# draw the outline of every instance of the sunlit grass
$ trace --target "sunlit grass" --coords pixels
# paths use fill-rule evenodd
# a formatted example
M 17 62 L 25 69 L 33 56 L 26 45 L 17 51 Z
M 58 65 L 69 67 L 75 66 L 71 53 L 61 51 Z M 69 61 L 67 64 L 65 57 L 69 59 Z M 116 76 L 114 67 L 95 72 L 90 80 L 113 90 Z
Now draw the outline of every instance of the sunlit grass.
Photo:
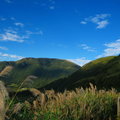
M 64 93 L 55 93 L 55 91 L 54 90 L 46 91 L 43 93 L 39 92 L 37 97 L 31 102 L 30 101 L 26 101 L 22 103 L 19 103 L 16 107 L 16 104 L 13 104 L 11 109 L 9 110 L 7 114 L 11 116 L 9 119 L 11 120 L 15 119 L 16 120 L 113 120 L 117 119 L 117 99 L 119 95 L 119 93 L 118 93 L 113 89 L 109 91 L 101 90 L 98 91 L 92 84 L 90 88 L 83 89 L 82 87 L 81 89 L 79 88 L 74 91 L 64 91 Z M 12 116 L 11 114 L 8 114 L 12 112 Z M 19 108 L 17 111 L 17 107 Z

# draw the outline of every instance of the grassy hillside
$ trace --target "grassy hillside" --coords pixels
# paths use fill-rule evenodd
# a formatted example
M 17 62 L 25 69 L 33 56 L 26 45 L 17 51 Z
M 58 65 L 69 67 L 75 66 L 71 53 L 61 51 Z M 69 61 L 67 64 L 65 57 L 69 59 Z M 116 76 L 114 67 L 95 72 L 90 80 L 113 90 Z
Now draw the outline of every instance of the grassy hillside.
M 95 85 L 100 89 L 102 88 L 108 89 L 112 87 L 118 89 L 116 90 L 120 90 L 120 56 L 111 56 L 109 57 L 101 58 L 93 61 L 85 65 L 80 69 L 76 72 L 74 73 L 70 76 L 68 78 L 60 79 L 59 80 L 52 83 L 46 86 L 46 89 L 50 89 L 52 88 L 58 90 L 70 89 L 74 89 L 74 88 L 82 86 L 84 87 L 88 87 L 89 85 L 89 83 L 91 83 Z
M 32 87 L 39 88 L 44 86 L 53 81 L 58 79 L 63 78 L 71 74 L 80 68 L 79 66 L 73 63 L 69 62 L 65 60 L 54 59 L 40 58 L 27 58 L 14 62 L 0 62 L 0 79 L 6 83 L 7 85 L 11 85 L 12 87 L 16 87 L 20 85 L 22 82 L 23 86 L 24 87 Z

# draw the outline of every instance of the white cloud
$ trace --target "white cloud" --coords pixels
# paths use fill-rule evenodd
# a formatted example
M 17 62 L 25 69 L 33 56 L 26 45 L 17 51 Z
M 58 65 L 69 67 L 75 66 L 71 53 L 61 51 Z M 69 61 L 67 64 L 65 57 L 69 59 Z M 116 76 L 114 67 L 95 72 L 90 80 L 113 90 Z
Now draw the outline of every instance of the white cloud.
M 24 36 L 17 35 L 19 34 L 15 31 L 13 30 L 6 30 L 4 33 L 0 34 L 0 41 L 8 41 L 21 42 L 21 43 L 25 41 L 23 40 L 24 38 Z
M 32 35 L 41 35 L 42 36 L 43 35 L 43 31 L 41 30 L 39 30 L 34 32 L 27 30 L 25 31 L 21 31 L 21 33 L 17 27 L 17 29 L 15 28 L 16 29 L 9 28 L 8 29 L 4 29 L 2 33 L 0 35 L 0 41 L 7 41 L 20 42 L 21 43 L 25 41 L 25 39 L 31 38 L 29 37 Z M 24 36 L 22 33 L 24 32 Z
M 0 49 L 4 50 L 8 50 L 8 48 L 1 46 L 0 45 Z
M 25 57 L 15 55 L 3 53 L 0 52 L 0 57 L 8 58 L 11 59 L 9 58 L 16 59 L 21 59 Z
M 14 21 L 16 19 L 13 17 L 0 17 L 0 21 L 10 21 L 10 20 Z
M 41 30 L 40 30 L 36 32 L 34 32 L 27 30 L 26 33 L 28 36 L 33 34 L 33 35 L 37 34 L 35 35 L 43 35 L 43 31 Z
M 96 23 L 102 20 L 107 19 L 105 18 L 112 16 L 109 14 L 97 14 L 96 16 L 92 17 L 90 17 L 90 20 L 95 23 Z
M 108 43 L 103 45 L 107 47 L 106 50 L 105 48 L 103 54 L 97 56 L 96 58 L 98 58 L 108 56 L 112 56 L 120 54 L 120 39 L 119 39 L 114 42 Z
M 79 22 L 82 24 L 87 24 L 89 22 L 93 23 L 97 25 L 96 28 L 99 29 L 105 28 L 109 23 L 110 22 L 106 19 L 112 15 L 109 14 L 98 14 L 94 16 L 95 17 L 91 16 L 89 17 L 84 19 L 84 21 Z
M 38 5 L 39 4 L 43 7 L 49 9 L 50 10 L 54 10 L 55 8 L 56 0 L 41 0 L 37 1 L 38 0 L 34 1 L 34 4 Z
M 76 59 L 68 59 L 68 61 L 70 61 L 79 65 L 82 66 L 91 61 L 92 60 L 89 60 L 84 57 Z
M 82 44 L 78 46 L 85 50 L 93 52 L 96 50 L 90 47 L 86 44 Z
M 101 29 L 106 27 L 109 23 L 107 20 L 104 20 L 97 23 L 98 24 L 97 29 Z
M 87 22 L 86 21 L 82 21 L 79 23 L 83 24 L 87 24 Z
M 20 35 L 20 33 L 16 32 L 19 30 L 15 29 L 17 30 L 8 29 L 4 29 L 4 31 L 1 35 L 0 33 L 0 41 L 7 41 L 20 42 L 21 43 L 25 41 L 25 39 L 31 38 L 30 37 L 30 35 L 35 34 L 33 35 L 37 34 L 35 35 L 39 34 L 37 35 L 43 35 L 43 32 L 41 31 L 33 32 L 29 31 L 25 31 L 24 34 L 25 35 Z
M 27 39 L 29 39 L 31 36 L 40 35 L 42 36 L 43 35 L 43 31 L 38 28 L 34 28 L 36 29 L 33 31 L 31 31 L 24 29 L 21 28 L 25 26 L 22 22 L 14 22 L 17 21 L 16 18 L 12 17 L 7 18 L 1 17 L 0 16 L 0 20 L 7 20 L 6 22 L 6 24 L 8 24 L 8 28 L 4 29 L 5 28 L 1 28 L 0 35 L 0 41 L 10 41 L 22 43 L 23 42 Z M 13 29 L 13 27 L 9 27 L 11 25 L 11 21 L 13 26 L 13 24 L 15 25 Z M 8 19 L 9 20 L 11 20 L 10 25 L 9 23 Z
M 24 27 L 24 24 L 22 23 L 13 23 L 17 26 Z

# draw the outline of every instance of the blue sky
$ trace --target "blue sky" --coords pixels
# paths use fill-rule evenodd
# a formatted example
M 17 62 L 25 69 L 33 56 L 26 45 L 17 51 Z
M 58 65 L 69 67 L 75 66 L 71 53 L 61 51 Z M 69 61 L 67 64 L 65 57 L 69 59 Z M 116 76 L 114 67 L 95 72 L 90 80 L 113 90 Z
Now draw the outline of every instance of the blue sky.
M 0 0 L 0 61 L 7 60 L 17 60 L 25 57 L 46 58 L 55 58 L 66 59 L 74 62 L 80 65 L 82 65 L 92 60 L 102 57 L 114 55 L 118 55 L 120 52 L 120 12 L 119 14 L 120 8 L 120 1 L 118 0 L 59 0 Z

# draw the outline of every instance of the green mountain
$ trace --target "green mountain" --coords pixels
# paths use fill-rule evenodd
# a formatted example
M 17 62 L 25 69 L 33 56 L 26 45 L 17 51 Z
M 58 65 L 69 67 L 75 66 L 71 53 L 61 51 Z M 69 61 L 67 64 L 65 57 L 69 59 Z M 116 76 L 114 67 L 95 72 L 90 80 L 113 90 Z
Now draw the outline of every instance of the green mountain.
M 16 87 L 20 86 L 20 85 L 24 87 L 30 87 L 39 88 L 44 86 L 58 79 L 66 77 L 76 71 L 81 67 L 73 63 L 66 60 L 55 59 L 39 58 L 24 58 L 24 59 L 14 62 L 0 62 L 0 80 L 4 81 L 7 85 L 7 86 Z
M 80 69 L 68 77 L 65 77 L 67 78 L 57 80 L 46 86 L 45 85 L 45 89 L 52 89 L 50 88 L 60 91 L 62 91 L 66 89 L 73 89 L 77 87 L 88 87 L 89 85 L 89 83 L 91 83 L 97 86 L 98 89 L 104 89 L 117 88 L 115 89 L 120 90 L 120 56 L 109 56 L 111 57 L 106 57 L 102 58 L 92 61 L 89 63 L 85 65 Z

